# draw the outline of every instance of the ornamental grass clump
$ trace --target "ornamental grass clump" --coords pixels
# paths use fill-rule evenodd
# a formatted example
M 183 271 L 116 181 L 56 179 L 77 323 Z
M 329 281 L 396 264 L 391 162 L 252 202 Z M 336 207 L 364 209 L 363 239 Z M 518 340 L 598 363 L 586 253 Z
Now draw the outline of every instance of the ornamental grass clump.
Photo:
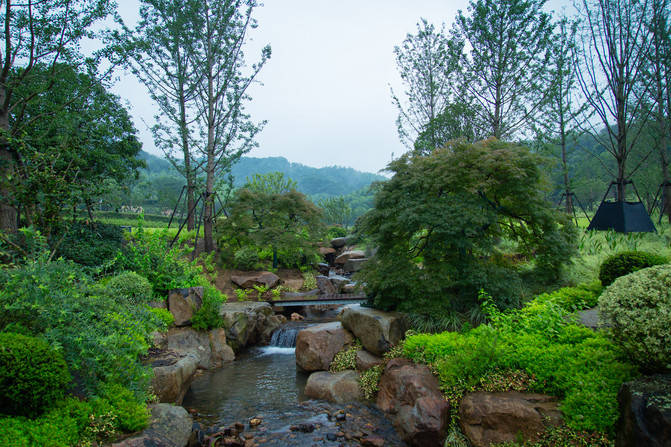
M 599 300 L 602 321 L 611 327 L 610 333 L 613 340 L 623 348 L 633 362 L 637 364 L 646 372 L 671 371 L 671 330 L 671 265 L 660 265 L 638 271 L 629 275 L 618 278 L 604 291 Z

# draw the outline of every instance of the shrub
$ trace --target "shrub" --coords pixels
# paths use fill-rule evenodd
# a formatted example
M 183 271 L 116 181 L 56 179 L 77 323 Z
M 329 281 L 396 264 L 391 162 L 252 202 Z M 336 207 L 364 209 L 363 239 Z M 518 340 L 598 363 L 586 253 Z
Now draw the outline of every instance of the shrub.
M 153 298 L 152 286 L 146 278 L 134 272 L 123 272 L 112 278 L 106 283 L 106 293 L 119 302 L 133 305 L 149 303 Z
M 202 273 L 202 269 L 195 263 L 190 262 L 185 259 L 186 251 L 176 246 L 170 247 L 168 234 L 166 230 L 149 233 L 144 231 L 141 220 L 132 240 L 116 256 L 114 266 L 117 271 L 133 271 L 148 279 L 152 286 L 155 297 L 162 299 L 166 297 L 169 290 L 179 288 L 185 288 L 198 285 L 199 277 Z
M 604 287 L 608 286 L 617 278 L 645 268 L 667 263 L 669 261 L 665 257 L 646 252 L 636 251 L 629 251 L 616 254 L 609 257 L 601 264 L 599 272 L 599 279 Z
M 118 382 L 142 395 L 146 391 L 150 377 L 150 370 L 138 361 L 138 356 L 146 353 L 149 347 L 150 334 L 159 327 L 156 317 L 144 306 L 129 308 L 101 294 L 81 268 L 69 261 L 39 262 L 28 262 L 24 267 L 12 269 L 0 269 L 0 325 L 0 331 L 20 326 L 34 334 L 41 334 L 48 343 L 59 347 L 80 391 L 90 395 L 95 393 L 101 382 Z
M 333 225 L 328 227 L 326 235 L 327 240 L 331 241 L 331 239 L 343 237 L 347 236 L 347 230 L 343 227 L 339 225 Z
M 70 376 L 65 362 L 62 355 L 54 350 L 43 340 L 37 338 L 11 333 L 0 334 L 0 411 L 20 415 L 35 415 L 47 408 L 55 401 L 63 397 L 67 385 L 70 381 Z
M 542 304 L 551 302 L 559 306 L 564 310 L 568 312 L 572 312 L 594 307 L 598 303 L 598 299 L 602 289 L 601 285 L 597 283 L 588 284 L 582 284 L 575 287 L 565 287 L 550 293 L 545 293 L 538 296 L 533 300 L 533 303 Z
M 383 365 L 376 365 L 365 371 L 362 372 L 359 380 L 361 389 L 363 393 L 365 398 L 370 400 L 374 399 L 379 389 L 379 383 L 383 370 Z
M 254 270 L 259 262 L 259 256 L 256 249 L 252 247 L 247 246 L 240 249 L 235 252 L 234 259 L 234 264 L 235 268 L 242 270 Z
M 647 370 L 653 371 L 671 369 L 671 330 L 671 265 L 660 265 L 639 271 L 617 279 L 603 293 L 599 301 L 601 316 L 604 322 L 611 326 L 612 339 L 625 350 L 633 361 Z
M 156 322 L 158 330 L 165 331 L 174 324 L 174 317 L 170 311 L 166 309 L 162 308 L 150 308 L 149 311 L 153 316 Z

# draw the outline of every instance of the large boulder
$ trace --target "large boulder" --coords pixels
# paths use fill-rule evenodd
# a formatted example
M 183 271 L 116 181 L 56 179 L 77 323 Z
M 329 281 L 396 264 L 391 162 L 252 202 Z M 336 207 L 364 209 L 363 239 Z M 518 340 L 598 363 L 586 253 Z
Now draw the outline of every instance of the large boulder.
M 138 435 L 114 444 L 110 447 L 185 447 L 190 439 L 193 423 L 192 418 L 184 408 L 162 403 L 151 406 L 151 421 L 148 427 Z
M 185 354 L 173 351 L 166 351 L 150 359 L 150 364 L 153 370 L 153 376 L 151 384 L 153 392 L 157 397 L 160 402 L 179 404 L 181 403 L 185 394 L 188 390 L 198 366 L 198 358 L 191 352 Z
M 360 339 L 363 346 L 367 351 L 379 356 L 386 352 L 394 345 L 398 344 L 404 336 L 405 332 L 408 328 L 406 319 L 402 314 L 395 312 L 386 312 L 370 308 L 363 307 L 357 304 L 345 308 L 339 316 L 339 318 L 345 328 L 351 332 Z
M 329 277 L 329 279 L 333 285 L 336 290 L 336 293 L 343 293 L 343 289 L 346 284 L 352 283 L 350 279 L 346 277 L 338 275 L 334 275 Z
M 221 367 L 224 364 L 232 361 L 236 358 L 233 351 L 226 341 L 225 329 L 215 329 L 205 332 L 196 330 L 189 328 L 174 328 L 169 330 L 167 337 L 167 347 L 171 350 L 186 354 L 191 352 L 198 360 L 198 368 L 205 369 L 212 369 Z
M 329 401 L 341 404 L 361 400 L 362 395 L 359 383 L 359 374 L 355 371 L 349 370 L 333 373 L 323 371 L 313 372 L 308 378 L 305 389 L 305 395 L 311 398 Z
M 383 358 L 374 355 L 365 350 L 357 350 L 355 361 L 357 370 L 364 371 L 369 369 L 375 366 L 380 365 L 384 362 Z
M 280 284 L 280 277 L 271 272 L 261 271 L 263 272 L 251 272 L 243 273 L 231 276 L 231 281 L 242 289 L 251 289 L 255 286 L 264 286 L 271 289 Z
M 220 310 L 220 314 L 223 320 L 228 344 L 237 352 L 246 346 L 261 341 L 262 335 L 268 325 L 273 325 L 277 324 L 268 318 L 273 314 L 272 307 L 267 302 L 231 302 L 222 304 Z
M 298 332 L 296 340 L 296 348 L 295 353 L 297 365 L 306 371 L 311 371 L 328 370 L 330 365 L 334 358 L 335 354 L 354 341 L 352 335 L 346 330 L 345 330 L 340 322 L 330 322 L 309 327 Z
M 332 295 L 337 293 L 336 287 L 334 285 L 331 281 L 329 277 L 323 275 L 315 276 L 316 283 L 320 294 L 327 295 Z
M 449 405 L 440 391 L 438 382 L 425 365 L 415 365 L 405 359 L 391 359 L 386 366 L 380 380 L 377 405 L 382 410 L 389 414 L 399 434 L 405 442 L 412 446 L 423 447 L 441 447 L 445 439 L 449 420 Z
M 168 300 L 168 308 L 174 318 L 174 324 L 177 326 L 183 326 L 190 325 L 194 312 L 198 310 L 202 305 L 203 293 L 203 287 L 192 287 L 190 288 L 174 289 L 169 291 Z
M 618 396 L 620 415 L 617 425 L 616 447 L 628 447 L 641 446 L 654 447 L 671 446 L 671 375 L 656 375 L 641 378 L 634 381 L 625 383 L 621 386 Z
M 348 239 L 345 237 L 338 237 L 340 238 L 335 238 L 330 241 L 331 245 L 333 248 L 338 249 L 344 247 L 347 243 Z
M 459 413 L 462 431 L 474 447 L 487 447 L 491 444 L 519 441 L 521 437 L 524 441 L 531 442 L 538 440 L 538 436 L 550 426 L 557 426 L 562 424 L 562 417 L 555 397 L 545 395 L 515 392 L 500 392 L 496 393 L 482 392 L 474 392 L 466 395 L 461 401 Z
M 362 259 L 366 257 L 364 252 L 360 250 L 353 250 L 349 251 L 346 251 L 339 255 L 335 260 L 335 264 L 345 264 L 348 260 L 353 259 Z

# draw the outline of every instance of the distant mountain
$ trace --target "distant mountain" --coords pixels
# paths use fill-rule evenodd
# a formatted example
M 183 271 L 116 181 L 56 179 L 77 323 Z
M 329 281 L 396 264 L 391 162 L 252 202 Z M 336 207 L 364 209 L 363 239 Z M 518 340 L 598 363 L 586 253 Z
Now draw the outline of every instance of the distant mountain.
M 232 169 L 235 186 L 241 186 L 255 174 L 265 174 L 271 172 L 281 172 L 296 182 L 299 191 L 309 196 L 325 198 L 323 197 L 347 195 L 367 187 L 373 182 L 385 180 L 385 177 L 375 174 L 358 171 L 352 168 L 333 166 L 321 168 L 310 167 L 299 163 L 292 163 L 283 157 L 268 157 L 264 158 L 244 157 Z M 142 151 L 139 157 L 147 163 L 148 174 L 162 174 L 177 173 L 169 162 L 163 158 Z

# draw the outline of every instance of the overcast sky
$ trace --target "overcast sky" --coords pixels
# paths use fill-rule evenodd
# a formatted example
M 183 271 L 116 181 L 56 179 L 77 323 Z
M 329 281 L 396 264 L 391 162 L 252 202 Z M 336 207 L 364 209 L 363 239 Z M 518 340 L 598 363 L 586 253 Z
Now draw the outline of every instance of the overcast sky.
M 391 101 L 390 85 L 400 94 L 402 89 L 395 65 L 393 47 L 401 43 L 407 34 L 415 31 L 417 22 L 422 17 L 438 25 L 445 22 L 449 29 L 458 10 L 467 10 L 467 0 L 343 0 L 335 1 L 313 0 L 264 0 L 264 6 L 257 8 L 255 15 L 260 26 L 252 32 L 246 55 L 249 63 L 258 60 L 261 47 L 270 43 L 273 55 L 258 77 L 264 85 L 254 86 L 250 93 L 254 99 L 248 107 L 254 121 L 267 120 L 268 124 L 257 139 L 259 146 L 247 154 L 254 157 L 283 156 L 290 161 L 317 167 L 336 165 L 352 167 L 364 171 L 375 172 L 385 167 L 394 153 L 398 155 L 406 150 L 398 139 L 395 123 L 397 112 Z M 128 102 L 145 151 L 161 156 L 154 145 L 148 127 L 152 125 L 156 109 L 143 86 L 129 74 L 122 76 L 114 91 Z M 128 25 L 134 26 L 138 18 L 138 0 L 119 0 L 119 11 Z M 560 10 L 567 1 L 555 0 L 549 2 L 549 9 Z

